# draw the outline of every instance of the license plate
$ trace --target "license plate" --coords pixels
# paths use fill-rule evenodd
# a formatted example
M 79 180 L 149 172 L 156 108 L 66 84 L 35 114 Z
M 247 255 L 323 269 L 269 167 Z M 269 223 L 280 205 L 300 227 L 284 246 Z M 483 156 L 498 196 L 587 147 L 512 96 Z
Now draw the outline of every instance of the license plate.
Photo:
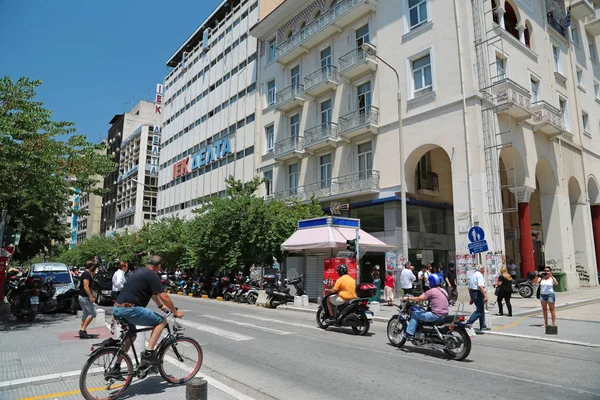
M 364 313 L 366 314 L 368 320 L 372 320 L 373 318 L 373 313 L 368 311 Z
M 39 303 L 39 297 L 37 296 L 30 296 L 30 304 L 34 305 L 38 305 Z
M 473 328 L 465 328 L 466 331 L 469 336 L 476 336 L 476 334 Z

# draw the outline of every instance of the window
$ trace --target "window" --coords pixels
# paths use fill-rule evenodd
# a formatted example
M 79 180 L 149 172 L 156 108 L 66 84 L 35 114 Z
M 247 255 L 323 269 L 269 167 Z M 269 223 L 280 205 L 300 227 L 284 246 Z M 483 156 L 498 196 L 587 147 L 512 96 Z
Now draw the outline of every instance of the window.
M 596 99 L 600 99 L 600 85 L 598 83 L 594 83 L 594 94 Z
M 332 158 L 331 153 L 320 157 L 320 176 L 321 188 L 327 188 L 331 186 L 332 170 Z
M 589 117 L 587 113 L 586 112 L 582 112 L 582 119 L 583 129 L 585 133 L 589 133 L 589 126 L 588 121 L 589 123 Z
M 358 158 L 359 178 L 364 179 L 370 177 L 373 166 L 372 142 L 366 142 L 358 145 Z
M 408 0 L 409 17 L 410 21 L 409 24 L 411 29 L 415 28 L 428 21 L 427 11 L 427 0 Z
M 276 38 L 273 38 L 273 39 L 269 41 L 268 48 L 268 54 L 267 61 L 270 62 L 276 59 Z
M 371 96 L 371 82 L 367 82 L 357 87 L 357 99 L 358 103 L 357 106 L 358 110 L 364 111 L 371 106 L 372 97 Z
M 578 46 L 580 45 L 580 39 L 578 30 L 576 25 L 571 25 L 571 38 L 573 43 Z
M 538 101 L 539 101 L 539 81 L 533 78 L 531 78 L 531 91 L 532 95 L 531 102 L 534 103 Z
M 587 36 L 589 52 L 590 54 L 590 59 L 595 63 L 599 62 L 598 61 L 597 50 L 595 40 L 592 36 Z
M 290 137 L 298 139 L 297 138 L 299 137 L 300 114 L 293 115 L 295 116 L 290 117 Z
M 561 110 L 562 116 L 562 122 L 566 129 L 568 129 L 568 116 L 567 103 L 566 99 L 562 98 L 559 98 L 559 109 Z
M 288 176 L 289 188 L 292 193 L 296 193 L 298 187 L 299 171 L 299 167 L 297 163 L 293 164 L 288 167 Z
M 274 127 L 275 126 L 271 125 L 265 128 L 266 144 L 266 152 L 269 153 L 273 152 L 274 148 Z
M 368 24 L 367 24 L 356 30 L 356 47 L 359 48 L 365 43 L 369 43 L 370 41 L 369 32 L 369 28 Z
M 273 80 L 267 83 L 267 103 L 269 106 L 275 104 L 275 92 L 276 94 L 275 81 Z
M 291 69 L 291 81 L 290 79 L 291 86 L 296 87 L 300 84 L 300 65 L 298 65 Z
M 497 80 L 502 80 L 506 79 L 506 59 L 501 57 L 502 56 L 497 55 L 496 58 L 496 66 Z
M 577 83 L 579 87 L 583 87 L 583 73 L 581 69 L 580 68 L 576 68 L 576 73 Z
M 423 189 L 433 191 L 437 191 L 439 187 L 438 184 L 438 175 L 431 171 L 431 151 L 422 156 L 417 165 L 417 189 L 419 190 Z
M 412 61 L 412 69 L 413 77 L 414 93 L 415 97 L 419 96 L 426 93 L 432 92 L 432 80 L 431 61 L 431 57 L 429 53 L 427 55 Z
M 320 104 L 320 111 L 321 121 L 322 125 L 328 125 L 332 120 L 332 101 L 333 100 L 329 99 Z
M 559 47 L 553 45 L 552 48 L 554 63 L 554 71 L 556 72 L 560 72 L 560 51 Z
M 332 65 L 332 60 L 331 47 L 327 47 L 327 48 L 323 50 L 320 52 L 321 62 L 321 67 L 324 67 Z
M 273 194 L 273 172 L 274 171 L 270 170 L 264 172 L 263 176 L 265 180 L 265 185 L 266 195 L 268 196 Z

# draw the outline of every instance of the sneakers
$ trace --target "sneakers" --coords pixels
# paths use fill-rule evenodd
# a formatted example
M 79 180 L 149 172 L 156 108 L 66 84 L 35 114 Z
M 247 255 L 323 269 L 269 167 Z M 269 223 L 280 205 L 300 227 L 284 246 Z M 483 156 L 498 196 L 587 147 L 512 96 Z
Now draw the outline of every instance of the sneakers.
M 488 331 L 492 330 L 488 327 L 484 327 L 480 328 L 480 331 Z
M 334 324 L 336 322 L 335 318 L 330 318 L 332 317 L 325 319 L 324 323 L 325 322 L 327 324 Z
M 414 340 L 414 335 L 408 334 L 405 330 L 402 334 L 403 337 L 408 340 Z
M 153 351 L 147 350 L 142 353 L 141 358 L 141 365 L 160 365 L 160 360 L 158 360 L 156 351 Z
M 106 374 L 106 378 L 112 378 L 118 380 L 124 381 L 126 379 L 125 378 L 121 372 L 121 367 L 118 363 L 114 367 L 109 370 Z
M 87 339 L 91 337 L 86 331 L 80 330 L 79 333 L 79 338 L 82 339 Z

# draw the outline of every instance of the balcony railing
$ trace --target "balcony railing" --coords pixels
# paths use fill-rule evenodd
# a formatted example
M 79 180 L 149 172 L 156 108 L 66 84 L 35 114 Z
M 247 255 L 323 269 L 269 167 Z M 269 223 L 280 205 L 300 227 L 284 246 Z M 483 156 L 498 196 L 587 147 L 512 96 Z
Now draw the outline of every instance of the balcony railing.
M 275 143 L 274 150 L 274 157 L 276 158 L 284 154 L 295 151 L 303 151 L 303 145 L 304 141 L 302 136 L 293 136 L 282 140 Z
M 307 130 L 304 133 L 304 145 L 308 147 L 316 143 L 326 139 L 334 139 L 334 140 L 338 138 L 338 125 L 332 122 L 327 122 Z
M 305 86 L 307 91 L 313 87 L 318 85 L 328 80 L 337 80 L 337 68 L 331 65 L 325 65 L 315 72 L 305 77 Z
M 358 110 L 340 117 L 339 120 L 339 132 L 343 133 L 365 125 L 378 125 L 379 119 L 379 112 L 378 108 L 373 106 L 369 106 Z
M 277 58 L 278 58 L 300 45 L 309 38 L 324 28 L 330 25 L 340 17 L 353 8 L 365 2 L 367 0 L 343 0 L 309 24 L 301 30 L 282 43 L 277 48 Z
M 344 55 L 339 58 L 339 62 L 340 70 L 345 70 L 358 63 L 363 61 L 368 57 L 368 53 L 361 48 L 356 48 L 356 49 Z
M 304 93 L 304 85 L 300 84 L 294 84 L 276 93 L 276 107 L 284 103 L 297 97 L 303 97 Z
M 563 26 L 557 21 L 556 21 L 551 12 L 547 14 L 547 20 L 549 25 L 558 32 L 564 37 L 566 38 L 566 28 Z
M 420 190 L 439 191 L 439 181 L 438 174 L 434 172 L 429 171 L 426 173 L 426 177 L 419 177 L 418 184 L 418 189 Z
M 380 172 L 373 170 L 367 170 L 325 180 L 294 188 L 290 188 L 283 191 L 276 192 L 266 197 L 268 200 L 275 199 L 285 200 L 286 199 L 293 199 L 301 201 L 309 200 L 313 196 L 321 199 L 334 196 L 363 191 L 375 191 L 379 190 Z
M 564 130 L 565 128 L 563 118 L 562 111 L 555 107 L 545 101 L 540 101 L 533 103 L 533 111 L 532 122 L 534 126 L 541 124 L 549 123 L 553 125 L 560 130 Z

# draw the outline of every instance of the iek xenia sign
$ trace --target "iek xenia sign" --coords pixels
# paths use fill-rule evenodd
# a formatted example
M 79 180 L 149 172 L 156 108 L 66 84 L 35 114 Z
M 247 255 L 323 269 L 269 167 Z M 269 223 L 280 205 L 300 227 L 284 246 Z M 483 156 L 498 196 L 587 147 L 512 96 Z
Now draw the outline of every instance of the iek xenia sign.
M 187 157 L 178 162 L 173 165 L 173 179 L 176 179 L 184 175 L 214 161 L 221 159 L 232 153 L 230 139 L 228 136 L 223 139 L 219 140 L 212 144 L 202 149 L 197 153 Z

